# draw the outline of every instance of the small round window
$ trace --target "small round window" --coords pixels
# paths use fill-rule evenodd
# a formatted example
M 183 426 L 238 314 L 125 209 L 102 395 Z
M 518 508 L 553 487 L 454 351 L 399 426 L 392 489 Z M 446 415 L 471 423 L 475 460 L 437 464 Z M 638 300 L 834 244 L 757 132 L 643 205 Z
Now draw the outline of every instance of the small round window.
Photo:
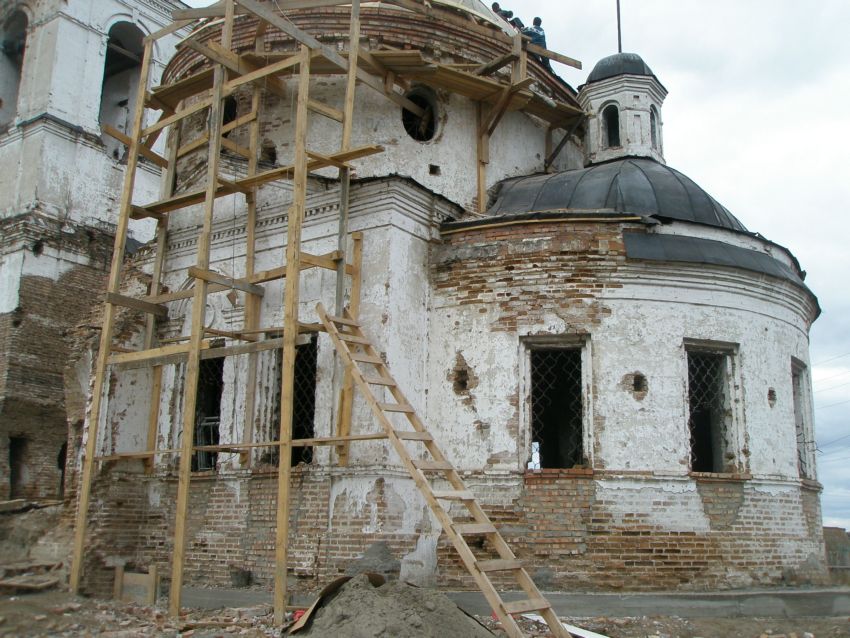
M 433 92 L 424 87 L 417 87 L 408 92 L 405 97 L 423 110 L 423 114 L 417 114 L 404 107 L 402 111 L 402 123 L 409 136 L 415 140 L 425 142 L 432 140 L 435 136 L 437 125 L 437 115 L 436 98 Z

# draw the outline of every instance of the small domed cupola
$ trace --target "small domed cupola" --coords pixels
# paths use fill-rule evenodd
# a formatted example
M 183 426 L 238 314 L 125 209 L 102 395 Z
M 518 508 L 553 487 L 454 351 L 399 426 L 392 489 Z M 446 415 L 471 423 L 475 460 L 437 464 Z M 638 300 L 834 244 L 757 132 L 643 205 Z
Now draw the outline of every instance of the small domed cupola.
M 661 110 L 667 91 L 640 56 L 633 53 L 619 53 L 600 60 L 589 74 L 587 83 L 580 87 L 578 98 L 583 109 L 589 113 L 587 128 L 586 163 L 592 164 L 624 157 L 649 157 L 664 164 Z

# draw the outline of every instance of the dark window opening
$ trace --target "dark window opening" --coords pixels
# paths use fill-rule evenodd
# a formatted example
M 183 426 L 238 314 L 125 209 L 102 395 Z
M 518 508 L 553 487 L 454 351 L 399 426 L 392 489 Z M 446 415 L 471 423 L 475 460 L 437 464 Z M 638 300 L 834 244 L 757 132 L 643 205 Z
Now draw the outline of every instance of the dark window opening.
M 657 118 L 657 114 L 654 105 L 650 110 L 650 125 L 651 141 L 651 145 L 653 149 L 658 149 L 658 141 Z
M 109 30 L 105 60 L 99 116 L 101 126 L 107 125 L 127 134 L 131 125 L 131 107 L 135 102 L 141 71 L 141 65 L 144 48 L 143 42 L 144 34 L 133 24 L 126 22 L 118 22 Z M 103 140 L 108 152 L 116 159 L 120 159 L 124 153 L 124 145 L 105 133 Z
M 584 464 L 583 442 L 582 357 L 581 349 L 538 349 L 530 351 L 531 383 L 531 433 L 532 453 L 528 469 L 553 468 L 569 468 Z
M 294 370 L 294 385 L 292 431 L 292 439 L 314 438 L 315 434 L 314 426 L 316 401 L 315 397 L 317 370 L 317 359 L 318 351 L 317 336 L 314 334 L 308 343 L 297 346 Z M 274 424 L 275 438 L 279 437 L 280 430 L 282 366 L 282 351 L 277 349 L 276 408 L 274 414 Z M 313 461 L 313 446 L 293 447 L 291 453 L 291 464 L 294 466 L 302 462 L 308 464 Z M 277 451 L 272 456 L 272 463 L 277 464 L 278 460 Z
M 198 385 L 196 398 L 195 415 L 194 446 L 211 446 L 218 445 L 220 440 L 221 401 L 223 386 L 224 357 L 200 360 Z M 217 451 L 199 450 L 192 455 L 192 471 L 215 470 L 217 461 Z
M 28 481 L 28 440 L 23 437 L 9 437 L 9 447 L 10 487 L 10 499 L 14 499 L 22 497 L 24 493 L 25 486 Z
M 59 494 L 60 498 L 64 497 L 64 487 L 67 456 L 67 452 L 68 446 L 66 441 L 62 445 L 57 456 L 57 466 L 60 472 Z
M 236 98 L 232 95 L 226 97 L 223 102 L 222 113 L 222 125 L 225 126 L 236 120 L 238 113 L 238 104 Z M 223 134 L 223 137 L 228 137 L 231 131 L 229 131 Z
M 277 161 L 277 154 L 275 144 L 269 140 L 265 140 L 261 146 L 260 157 L 260 161 L 271 165 L 275 165 Z
M 418 141 L 423 142 L 431 141 L 436 133 L 437 119 L 436 99 L 432 92 L 422 87 L 418 87 L 407 93 L 405 97 L 425 111 L 422 115 L 417 115 L 405 108 L 402 112 L 402 123 L 409 136 Z
M 687 351 L 688 371 L 689 421 L 691 470 L 697 472 L 724 472 L 727 429 L 726 419 L 727 409 L 727 355 L 719 353 Z
M 792 365 L 792 393 L 794 413 L 795 430 L 797 445 L 797 463 L 799 476 L 803 478 L 813 478 L 812 468 L 809 458 L 809 450 L 813 444 L 807 435 L 804 401 L 806 388 L 805 383 L 805 366 L 796 363 Z
M 0 105 L 0 126 L 4 126 L 12 122 L 16 117 L 18 96 L 23 68 L 23 62 L 26 45 L 26 34 L 28 26 L 27 16 L 21 11 L 15 11 L 5 22 L 0 33 L 0 49 L 2 53 L 0 57 L 0 94 L 2 98 Z
M 621 146 L 620 139 L 619 112 L 617 106 L 612 104 L 606 107 L 603 111 L 603 119 L 605 131 L 605 144 L 606 148 L 617 147 Z

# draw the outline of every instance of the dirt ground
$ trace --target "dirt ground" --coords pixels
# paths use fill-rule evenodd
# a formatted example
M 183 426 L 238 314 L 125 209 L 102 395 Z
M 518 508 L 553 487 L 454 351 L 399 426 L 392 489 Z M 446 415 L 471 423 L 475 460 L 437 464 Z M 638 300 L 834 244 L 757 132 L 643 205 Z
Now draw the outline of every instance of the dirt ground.
M 272 626 L 271 607 L 265 606 L 211 611 L 201 610 L 186 612 L 178 619 L 169 619 L 164 609 L 76 597 L 64 592 L 53 591 L 45 593 L 0 597 L 0 636 L 40 637 L 73 636 L 109 638 L 133 638 L 145 636 L 212 638 L 216 637 L 245 636 L 253 638 L 280 636 L 280 630 Z M 614 638 L 819 638 L 850 637 L 850 621 L 849 617 L 691 619 L 645 616 L 633 618 L 565 618 L 568 623 Z M 544 637 L 549 635 L 542 626 L 523 618 L 521 623 L 529 636 Z M 484 624 L 495 630 L 495 622 L 489 618 L 481 618 Z M 336 638 L 351 638 L 360 634 L 339 632 Z M 381 633 L 386 638 L 394 638 L 391 634 Z M 496 629 L 495 636 L 504 635 Z

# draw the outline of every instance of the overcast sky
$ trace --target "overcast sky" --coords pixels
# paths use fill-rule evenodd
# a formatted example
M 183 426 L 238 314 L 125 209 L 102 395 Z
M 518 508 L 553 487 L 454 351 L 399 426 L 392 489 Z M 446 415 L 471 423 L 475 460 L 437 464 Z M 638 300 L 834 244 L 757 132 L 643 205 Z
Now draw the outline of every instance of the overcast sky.
M 850 528 L 850 429 L 847 424 L 850 396 L 850 299 L 844 277 L 850 274 L 850 132 L 850 40 L 845 33 L 850 22 L 850 0 L 748 0 L 621 0 L 623 51 L 639 53 L 669 91 L 662 113 L 666 162 L 689 176 L 737 216 L 747 228 L 791 249 L 809 274 L 805 282 L 818 295 L 823 312 L 811 332 L 811 358 L 818 448 L 818 475 L 825 488 L 823 495 L 824 524 Z M 617 51 L 616 0 L 505 0 L 500 3 L 530 24 L 534 15 L 542 18 L 549 48 L 584 62 L 582 71 L 554 63 L 557 72 L 575 87 L 583 83 L 596 61 Z M 211 2 L 195 0 L 188 4 L 203 7 Z

